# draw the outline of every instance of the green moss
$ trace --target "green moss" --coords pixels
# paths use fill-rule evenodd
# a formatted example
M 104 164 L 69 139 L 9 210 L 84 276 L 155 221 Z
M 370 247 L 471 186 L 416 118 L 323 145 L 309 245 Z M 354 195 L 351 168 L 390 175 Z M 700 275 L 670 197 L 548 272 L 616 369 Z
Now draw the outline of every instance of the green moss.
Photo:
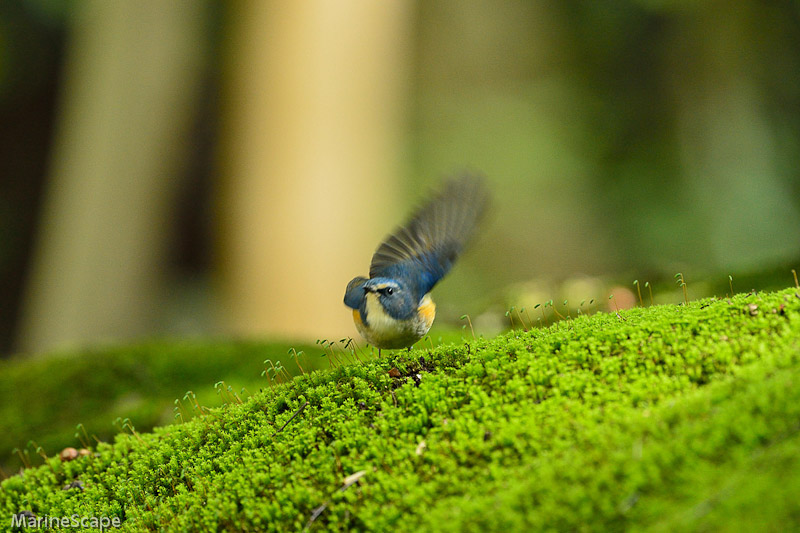
M 0 362 L 0 418 L 3 430 L 0 434 L 0 466 L 7 472 L 16 471 L 21 465 L 20 459 L 10 452 L 15 448 L 24 448 L 30 439 L 51 453 L 68 446 L 79 447 L 81 442 L 75 437 L 77 423 L 82 423 L 88 435 L 107 441 L 117 431 L 111 422 L 118 417 L 129 418 L 136 430 L 147 431 L 156 425 L 171 423 L 174 417 L 174 401 L 189 390 L 195 391 L 203 407 L 222 404 L 212 385 L 223 378 L 238 394 L 243 386 L 252 392 L 267 386 L 267 381 L 259 376 L 264 359 L 283 360 L 286 367 L 297 368 L 289 359 L 286 345 L 249 342 L 188 342 L 153 342 L 141 345 L 113 347 L 77 353 L 63 353 L 41 359 L 19 359 Z M 310 368 L 321 368 L 325 361 L 311 361 Z M 183 412 L 189 415 L 193 413 L 186 402 Z M 34 455 L 30 462 L 38 464 L 40 459 Z
M 794 451 L 800 442 L 800 295 L 789 291 L 692 302 L 687 306 L 663 306 L 576 318 L 545 330 L 517 331 L 493 339 L 392 354 L 379 360 L 301 376 L 286 385 L 263 391 L 183 423 L 157 428 L 150 434 L 118 435 L 114 443 L 97 446 L 97 455 L 65 463 L 57 459 L 5 481 L 0 494 L 0 523 L 10 523 L 11 515 L 27 509 L 40 516 L 117 516 L 126 530 L 290 530 L 294 529 L 445 530 L 658 530 L 781 529 L 798 524 L 800 506 L 795 495 L 800 482 L 800 461 Z M 86 490 L 61 488 L 78 478 Z

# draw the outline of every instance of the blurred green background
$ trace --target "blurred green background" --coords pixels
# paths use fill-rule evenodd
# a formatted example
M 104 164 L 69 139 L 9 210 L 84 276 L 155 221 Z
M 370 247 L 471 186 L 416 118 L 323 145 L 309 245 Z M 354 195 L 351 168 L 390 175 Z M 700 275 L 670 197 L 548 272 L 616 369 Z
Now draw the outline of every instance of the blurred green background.
M 679 300 L 671 275 L 684 272 L 691 297 L 726 293 L 731 275 L 735 292 L 789 285 L 800 258 L 800 10 L 796 2 L 630 1 L 607 3 L 566 1 L 506 2 L 440 0 L 375 6 L 365 2 L 133 2 L 17 0 L 0 4 L 0 322 L 0 352 L 6 355 L 155 337 L 239 336 L 303 341 L 356 336 L 341 300 L 348 279 L 366 272 L 372 249 L 445 174 L 465 169 L 485 173 L 495 196 L 493 215 L 467 255 L 436 291 L 440 326 L 461 326 L 459 316 L 469 313 L 479 333 L 491 334 L 506 325 L 508 306 L 532 306 L 550 299 L 604 303 L 616 283 L 633 292 L 632 280 L 660 282 Z

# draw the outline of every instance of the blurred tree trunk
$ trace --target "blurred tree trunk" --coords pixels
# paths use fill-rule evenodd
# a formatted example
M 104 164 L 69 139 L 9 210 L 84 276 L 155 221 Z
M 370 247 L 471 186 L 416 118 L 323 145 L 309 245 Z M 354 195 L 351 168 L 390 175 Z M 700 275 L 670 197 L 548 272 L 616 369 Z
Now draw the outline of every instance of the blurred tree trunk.
M 744 39 L 758 24 L 759 3 L 745 2 L 737 4 L 735 9 L 721 11 L 714 5 L 701 5 L 690 11 L 691 17 L 684 20 L 675 39 L 675 49 L 684 54 L 674 57 L 669 72 L 674 89 L 681 154 L 685 170 L 684 187 L 693 212 L 698 214 L 693 231 L 693 240 L 704 243 L 702 256 L 693 262 L 710 271 L 728 269 L 753 270 L 765 265 L 791 261 L 795 258 L 800 237 L 800 213 L 778 151 L 781 140 L 777 138 L 765 105 L 762 84 L 764 58 L 757 53 L 758 46 Z
M 365 274 L 378 240 L 397 222 L 399 161 L 403 153 L 403 122 L 411 3 L 358 0 L 305 2 L 257 1 L 242 3 L 232 19 L 232 40 L 226 54 L 228 69 L 220 199 L 219 279 L 228 331 L 246 334 L 270 334 L 299 339 L 334 338 L 356 335 L 351 316 L 342 303 L 346 283 L 357 274 Z
M 202 31 L 205 3 L 191 0 L 164 2 L 157 0 L 118 1 L 90 0 L 76 3 L 57 135 L 32 272 L 29 280 L 18 345 L 21 350 L 38 351 L 61 344 L 130 336 L 150 332 L 157 316 L 167 234 L 164 230 L 171 197 L 180 175 L 179 166 L 183 156 L 182 138 L 191 117 L 203 50 Z

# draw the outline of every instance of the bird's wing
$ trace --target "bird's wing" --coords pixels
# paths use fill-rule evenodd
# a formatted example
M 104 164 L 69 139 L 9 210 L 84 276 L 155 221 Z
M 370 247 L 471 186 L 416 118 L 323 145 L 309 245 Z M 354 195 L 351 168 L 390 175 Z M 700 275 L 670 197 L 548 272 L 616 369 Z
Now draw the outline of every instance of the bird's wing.
M 368 279 L 360 276 L 350 281 L 347 286 L 344 299 L 345 305 L 353 309 L 359 309 L 364 299 L 364 283 Z
M 481 177 L 469 174 L 446 180 L 443 188 L 431 199 L 420 207 L 407 222 L 386 238 L 373 255 L 369 273 L 370 278 L 384 277 L 407 280 L 419 291 L 420 297 L 429 291 L 450 269 L 464 248 L 489 205 L 489 193 Z

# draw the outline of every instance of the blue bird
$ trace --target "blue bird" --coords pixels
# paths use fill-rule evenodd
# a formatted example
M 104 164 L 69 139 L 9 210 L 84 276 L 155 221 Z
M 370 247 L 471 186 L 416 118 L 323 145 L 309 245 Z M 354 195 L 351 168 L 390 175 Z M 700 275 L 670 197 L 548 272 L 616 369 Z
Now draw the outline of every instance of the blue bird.
M 345 305 L 353 310 L 353 317 L 357 330 L 371 344 L 379 349 L 395 349 L 409 347 L 429 332 L 435 316 L 435 305 L 430 295 L 432 288 L 447 274 L 473 234 L 489 203 L 489 195 L 482 179 L 473 175 L 464 175 L 446 181 L 440 192 L 421 206 L 405 224 L 397 229 L 382 242 L 372 257 L 368 278 L 358 276 L 348 283 L 344 299 Z

